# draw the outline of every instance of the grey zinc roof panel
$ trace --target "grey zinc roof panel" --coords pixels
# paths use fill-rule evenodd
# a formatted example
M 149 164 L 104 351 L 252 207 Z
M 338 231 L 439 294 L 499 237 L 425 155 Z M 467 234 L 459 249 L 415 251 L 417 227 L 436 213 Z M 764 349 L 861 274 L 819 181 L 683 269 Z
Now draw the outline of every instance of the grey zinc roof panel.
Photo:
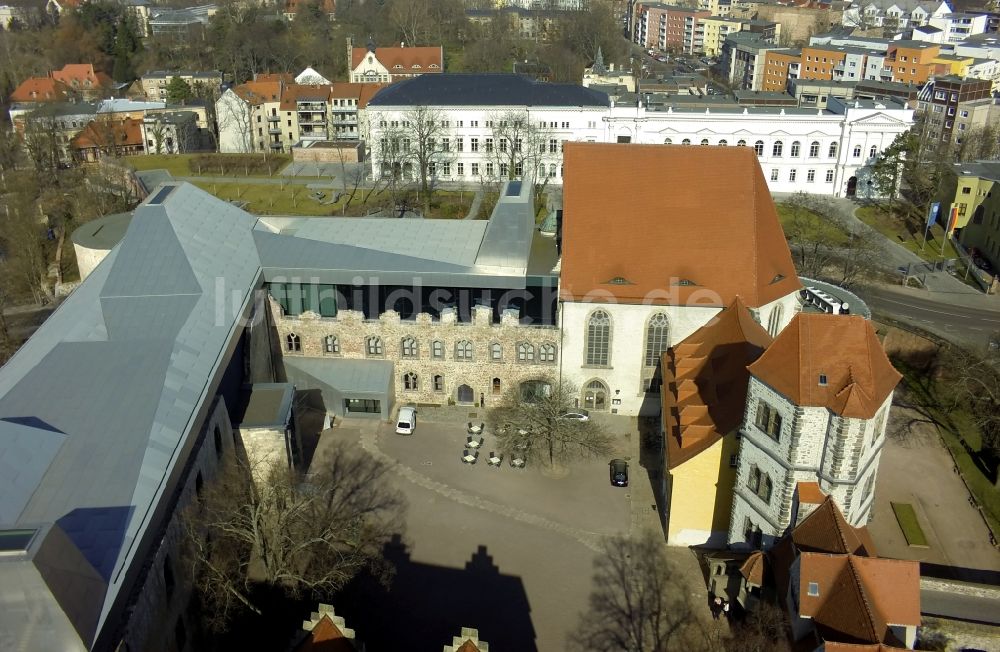
M 397 82 L 380 90 L 369 102 L 368 107 L 389 106 L 508 106 L 558 107 L 609 106 L 608 94 L 573 84 L 539 82 L 525 76 L 506 73 L 487 73 L 465 74 L 445 73 L 433 75 L 422 75 Z
M 297 357 L 287 357 L 285 364 L 301 371 L 327 385 L 340 390 L 346 390 L 353 394 L 377 393 L 384 392 L 392 385 L 393 362 L 383 360 L 359 360 Z
M 511 269 L 524 269 L 527 265 L 534 228 L 534 204 L 532 200 L 532 184 L 530 182 L 517 186 L 507 184 L 493 211 L 476 260 L 478 265 Z M 518 191 L 519 194 L 509 195 L 506 191 L 513 192 Z
M 5 419 L 0 421 L 0 509 L 0 523 L 14 523 L 30 499 L 43 475 L 55 457 L 66 438 L 66 434 L 53 430 L 15 423 Z
M 304 239 L 361 247 L 404 256 L 418 255 L 420 258 L 461 265 L 473 265 L 488 222 L 481 220 L 450 220 L 371 218 L 262 218 L 262 222 L 281 233 Z

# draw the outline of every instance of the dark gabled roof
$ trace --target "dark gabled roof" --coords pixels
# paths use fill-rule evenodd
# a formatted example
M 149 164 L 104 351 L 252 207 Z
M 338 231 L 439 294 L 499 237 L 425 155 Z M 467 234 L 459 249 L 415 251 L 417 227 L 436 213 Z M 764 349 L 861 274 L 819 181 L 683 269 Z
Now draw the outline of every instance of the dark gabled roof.
M 589 106 L 600 107 L 610 105 L 607 94 L 577 85 L 538 82 L 526 76 L 511 74 L 447 74 L 423 75 L 398 82 L 383 89 L 369 102 L 369 106 L 415 106 L 420 105 L 443 106 L 552 106 L 575 107 Z

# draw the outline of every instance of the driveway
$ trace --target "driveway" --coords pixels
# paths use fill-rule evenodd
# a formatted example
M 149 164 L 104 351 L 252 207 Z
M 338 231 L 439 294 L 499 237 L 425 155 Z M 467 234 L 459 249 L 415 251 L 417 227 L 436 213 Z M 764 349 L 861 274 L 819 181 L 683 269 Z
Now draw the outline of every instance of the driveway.
M 969 494 L 948 453 L 941 443 L 933 425 L 916 423 L 905 442 L 888 436 L 881 457 L 872 521 L 868 526 L 879 556 L 913 560 L 956 567 L 1000 571 L 1000 553 L 990 543 L 988 529 L 981 516 L 969 503 Z M 889 502 L 904 502 L 913 505 L 929 543 L 929 548 L 916 548 L 908 546 L 896 521 Z M 895 407 L 890 421 L 909 418 L 907 409 Z

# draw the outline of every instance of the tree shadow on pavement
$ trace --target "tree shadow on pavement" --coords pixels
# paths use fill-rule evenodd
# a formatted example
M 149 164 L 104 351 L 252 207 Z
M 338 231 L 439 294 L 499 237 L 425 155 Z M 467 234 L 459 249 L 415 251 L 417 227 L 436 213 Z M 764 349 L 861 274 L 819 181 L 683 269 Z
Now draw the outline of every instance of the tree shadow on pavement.
M 394 535 L 384 552 L 384 559 L 393 567 L 395 574 L 388 587 L 369 574 L 361 574 L 333 599 L 336 610 L 371 652 L 402 649 L 439 651 L 466 627 L 478 629 L 480 640 L 487 642 L 493 649 L 532 652 L 537 650 L 527 595 L 520 577 L 502 574 L 483 544 L 479 546 L 462 569 L 437 566 L 413 561 L 400 535 Z

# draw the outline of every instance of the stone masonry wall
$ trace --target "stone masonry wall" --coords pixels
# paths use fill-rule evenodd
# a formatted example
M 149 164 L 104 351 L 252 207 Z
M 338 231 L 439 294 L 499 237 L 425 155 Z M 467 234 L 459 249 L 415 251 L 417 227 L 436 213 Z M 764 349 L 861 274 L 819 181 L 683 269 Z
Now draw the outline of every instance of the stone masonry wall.
M 321 358 L 384 359 L 394 362 L 395 395 L 400 403 L 443 405 L 456 398 L 459 385 L 471 386 L 476 403 L 483 397 L 487 406 L 495 404 L 508 388 L 527 380 L 558 376 L 561 345 L 558 327 L 521 326 L 513 315 L 505 316 L 500 323 L 493 323 L 491 308 L 476 308 L 472 323 L 457 323 L 454 314 L 445 313 L 439 321 L 422 312 L 414 321 L 403 321 L 395 311 L 387 311 L 376 320 L 366 320 L 358 311 L 341 311 L 336 318 L 322 318 L 310 311 L 297 317 L 278 316 L 276 324 L 283 355 Z M 472 361 L 456 360 L 456 344 L 460 341 L 472 342 L 473 356 Z M 535 363 L 518 362 L 519 343 L 529 343 L 534 349 Z M 366 350 L 366 337 L 381 337 L 382 356 L 369 356 Z M 556 349 L 554 362 L 538 363 L 541 344 L 552 344 Z M 409 336 L 417 341 L 416 357 L 403 357 L 402 340 Z M 324 340 L 330 334 L 338 339 L 339 353 L 326 352 Z M 411 372 L 417 374 L 417 389 L 408 389 L 404 383 L 404 375 Z M 288 334 L 299 336 L 300 351 L 289 350 Z M 433 341 L 443 342 L 443 358 L 432 357 Z M 491 359 L 491 346 L 499 343 L 503 352 L 500 360 Z M 434 389 L 433 378 L 438 375 L 444 377 L 442 390 Z M 281 315 L 281 308 L 272 300 L 272 314 Z M 499 392 L 494 392 L 494 379 L 500 379 Z

